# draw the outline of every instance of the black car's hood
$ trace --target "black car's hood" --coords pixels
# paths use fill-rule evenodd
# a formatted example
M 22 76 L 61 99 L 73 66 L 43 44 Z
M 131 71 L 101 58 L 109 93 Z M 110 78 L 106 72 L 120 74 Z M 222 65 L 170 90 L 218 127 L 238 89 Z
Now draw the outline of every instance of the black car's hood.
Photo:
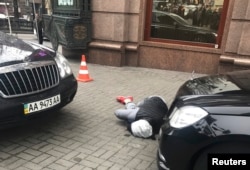
M 241 94 L 250 93 L 250 70 L 242 70 L 244 71 L 231 72 L 224 74 L 215 75 L 202 77 L 187 81 L 180 87 L 178 92 L 177 94 L 178 96 L 189 95 L 202 95 L 223 94 L 236 94 L 243 93 Z
M 203 77 L 188 81 L 182 85 L 177 93 L 176 97 L 178 100 L 178 105 L 195 105 L 203 108 L 212 114 L 239 114 L 250 115 L 250 70 L 243 71 L 233 72 L 221 75 L 209 76 Z
M 45 60 L 53 60 L 55 53 L 51 50 L 42 46 L 37 45 L 33 43 L 26 42 L 13 36 L 4 33 L 0 31 L 0 67 L 3 66 L 15 64 L 20 63 L 36 61 Z
M 183 26 L 185 26 L 185 27 L 191 30 L 204 33 L 216 34 L 216 33 L 210 30 L 204 28 L 191 25 L 187 24 Z
M 186 105 L 190 105 L 200 107 L 207 111 L 208 113 L 213 114 L 218 114 L 235 115 L 239 115 L 250 116 L 250 94 L 246 95 L 230 95 L 226 94 L 228 95 L 199 95 L 187 96 L 183 96 L 177 99 L 176 104 L 177 108 Z

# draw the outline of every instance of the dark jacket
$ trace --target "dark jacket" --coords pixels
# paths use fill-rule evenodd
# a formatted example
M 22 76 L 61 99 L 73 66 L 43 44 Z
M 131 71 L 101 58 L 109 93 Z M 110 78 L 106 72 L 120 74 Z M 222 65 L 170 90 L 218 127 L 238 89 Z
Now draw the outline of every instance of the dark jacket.
M 167 114 L 168 110 L 168 108 L 165 102 L 159 97 L 155 96 L 156 97 L 152 97 L 144 99 L 144 101 L 138 106 L 139 108 L 138 112 L 137 112 L 135 121 L 142 119 L 146 120 L 149 122 L 153 129 L 153 133 L 154 135 L 159 133 L 160 128 L 163 123 L 164 120 L 163 119 L 166 114 Z M 128 128 L 131 133 L 131 127 L 129 124 Z

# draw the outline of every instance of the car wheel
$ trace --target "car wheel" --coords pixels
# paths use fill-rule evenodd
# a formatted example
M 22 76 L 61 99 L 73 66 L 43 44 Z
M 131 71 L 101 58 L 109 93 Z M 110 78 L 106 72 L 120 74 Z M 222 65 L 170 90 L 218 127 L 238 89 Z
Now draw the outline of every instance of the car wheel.
M 226 154 L 241 153 L 239 154 L 246 153 L 250 153 L 250 144 L 248 143 L 241 143 L 231 142 L 229 143 L 224 143 L 214 146 L 211 147 L 203 151 L 202 152 L 195 160 L 191 169 L 192 170 L 207 170 L 208 168 L 208 154 L 217 154 L 215 153 L 222 154 Z
M 203 35 L 197 35 L 194 37 L 194 41 L 199 42 L 207 42 L 207 40 L 205 36 Z

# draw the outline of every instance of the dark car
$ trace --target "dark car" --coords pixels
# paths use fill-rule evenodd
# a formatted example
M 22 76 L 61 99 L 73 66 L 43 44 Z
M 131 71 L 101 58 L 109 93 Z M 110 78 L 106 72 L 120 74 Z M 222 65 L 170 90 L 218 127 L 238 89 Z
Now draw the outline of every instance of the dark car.
M 59 53 L 52 50 L 47 47 L 33 43 L 24 41 L 13 36 L 0 32 L 0 128 L 4 128 L 5 126 L 14 125 L 39 115 L 44 115 L 46 112 L 59 109 L 66 105 L 72 101 L 77 91 L 77 82 L 66 59 Z
M 176 40 L 192 41 L 196 42 L 211 43 L 216 43 L 217 34 L 208 29 L 200 27 L 197 27 L 190 24 L 184 19 L 178 15 L 174 13 L 158 11 L 153 11 L 151 29 L 151 37 L 156 38 L 160 38 Z
M 250 154 L 250 70 L 240 71 L 232 72 L 210 76 L 206 76 L 193 79 L 186 82 L 180 87 L 171 105 L 165 121 L 160 131 L 158 154 L 158 167 L 162 170 L 200 170 L 215 169 L 217 164 L 211 166 L 211 159 L 214 155 L 217 161 L 220 157 L 222 157 L 229 161 L 231 156 L 232 160 L 243 159 L 239 154 Z M 236 170 L 237 166 L 233 165 Z

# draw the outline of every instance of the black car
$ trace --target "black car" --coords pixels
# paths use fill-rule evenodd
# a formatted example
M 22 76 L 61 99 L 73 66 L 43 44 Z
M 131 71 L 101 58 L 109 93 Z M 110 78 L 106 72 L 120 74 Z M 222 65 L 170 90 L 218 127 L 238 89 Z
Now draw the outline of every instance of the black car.
M 192 41 L 196 42 L 211 43 L 216 43 L 217 34 L 214 32 L 206 28 L 198 27 L 194 26 L 189 23 L 184 19 L 178 15 L 174 13 L 159 11 L 155 10 L 154 12 L 153 10 L 151 29 L 151 37 L 156 38 L 160 38 L 176 40 Z
M 77 82 L 66 59 L 59 53 L 52 50 L 47 47 L 33 43 L 24 41 L 13 36 L 0 32 L 0 128 L 14 125 L 29 119 L 38 115 L 43 115 L 49 111 L 56 110 L 61 108 L 72 101 L 77 91 Z
M 159 146 L 157 155 L 158 159 L 158 167 L 162 170 L 199 170 L 216 169 L 217 164 L 211 165 L 211 159 L 213 158 L 218 161 L 220 157 L 227 160 L 246 159 L 243 154 L 247 154 L 250 159 L 250 74 L 250 70 L 238 71 L 215 75 L 201 77 L 190 80 L 184 83 L 179 89 L 171 105 L 165 121 L 160 131 L 159 140 Z M 241 168 L 233 165 L 235 170 Z M 243 157 L 239 157 L 242 153 Z M 249 169 L 249 164 L 247 168 Z

